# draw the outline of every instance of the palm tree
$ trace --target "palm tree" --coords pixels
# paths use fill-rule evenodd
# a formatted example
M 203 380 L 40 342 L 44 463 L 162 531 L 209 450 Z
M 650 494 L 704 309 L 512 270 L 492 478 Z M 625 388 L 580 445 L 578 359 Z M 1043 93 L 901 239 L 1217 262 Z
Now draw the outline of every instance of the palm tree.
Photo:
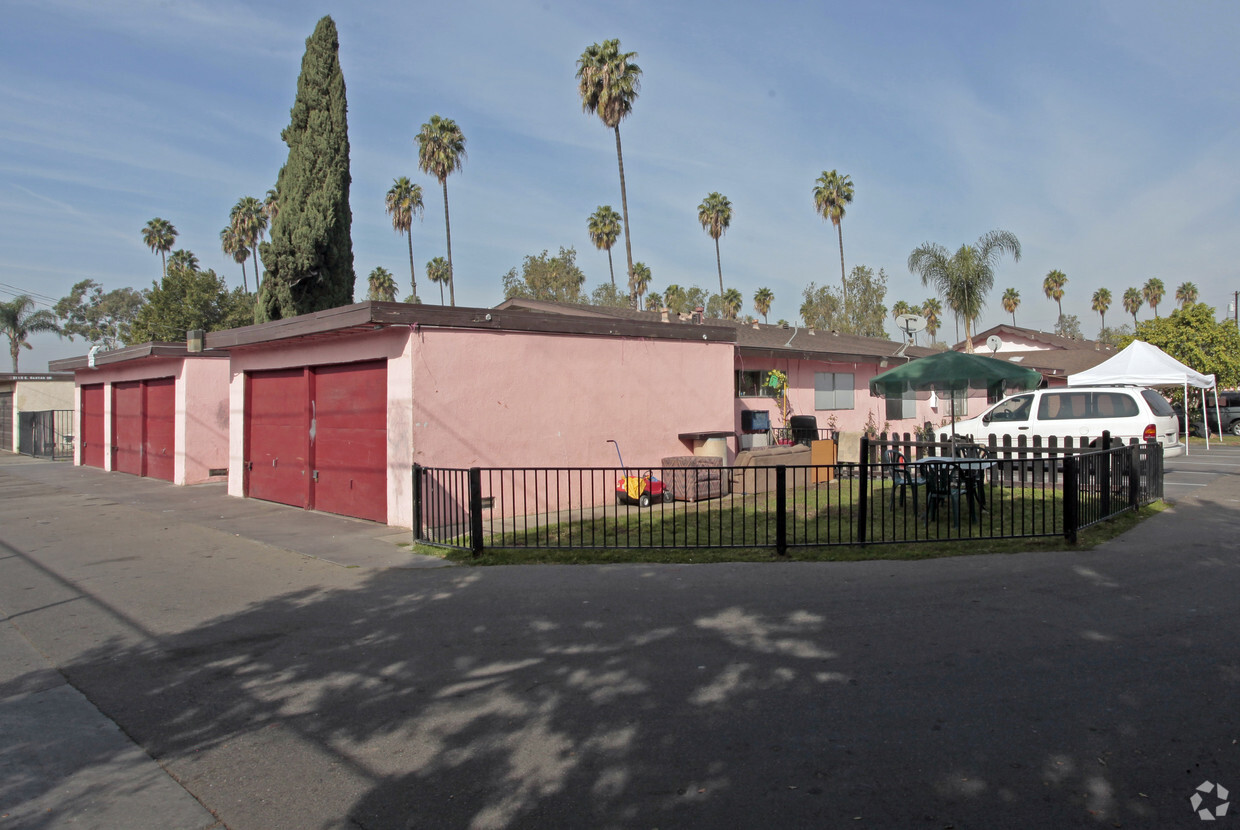
M 611 251 L 620 234 L 620 222 L 621 218 L 610 205 L 601 205 L 588 219 L 588 232 L 591 240 L 596 248 L 606 250 L 608 255 L 612 286 L 615 287 L 614 269 Z
M 1122 304 L 1126 312 L 1132 315 L 1134 322 L 1134 329 L 1137 323 L 1137 313 L 1144 302 L 1141 291 L 1136 288 L 1129 288 L 1125 292 L 1122 298 Z
M 445 226 L 447 241 L 447 259 L 448 271 L 447 280 L 451 305 L 455 307 L 455 302 L 448 197 L 446 182 L 450 174 L 461 169 L 466 156 L 465 147 L 466 141 L 462 132 L 454 120 L 440 117 L 436 113 L 427 123 L 423 124 L 416 140 L 419 146 L 419 167 L 424 172 L 435 176 L 442 186 L 445 206 Z
M 1145 284 L 1142 289 L 1142 295 L 1144 299 L 1154 311 L 1157 319 L 1158 315 L 1157 305 L 1162 301 L 1165 292 L 1165 284 L 1158 278 L 1150 278 Z
M 8 337 L 12 362 L 12 373 L 19 373 L 19 355 L 22 348 L 33 349 L 28 340 L 30 334 L 42 332 L 60 332 L 57 317 L 53 311 L 46 309 L 33 310 L 35 302 L 30 296 L 22 294 L 9 301 L 0 303 L 0 332 Z
M 242 267 L 243 275 L 243 289 L 248 293 L 248 283 L 246 275 L 246 264 L 251 252 L 245 245 L 234 226 L 230 225 L 221 230 L 220 237 L 223 251 Z
M 270 188 L 266 194 L 263 203 L 263 212 L 267 219 L 269 227 L 273 226 L 276 218 L 279 212 L 279 207 L 278 194 L 276 188 Z
M 641 262 L 636 262 L 633 266 L 632 276 L 630 280 L 630 288 L 632 297 L 640 298 L 648 289 L 651 278 L 651 273 L 650 268 Z
M 743 304 L 743 296 L 740 291 L 734 288 L 727 288 L 721 295 L 721 304 L 723 313 L 726 319 L 736 319 Z
M 813 193 L 816 211 L 826 220 L 830 220 L 837 230 L 839 244 L 841 267 L 841 277 L 844 293 L 842 294 L 844 309 L 847 310 L 847 288 L 842 241 L 842 219 L 845 214 L 845 206 L 853 201 L 854 188 L 849 175 L 841 175 L 835 170 L 823 172 L 817 180 Z
M 397 232 L 408 236 L 409 259 L 413 296 L 417 298 L 416 273 L 413 253 L 411 227 L 414 216 L 420 216 L 424 213 L 423 191 L 421 186 L 413 183 L 405 176 L 394 179 L 394 183 L 387 193 L 385 203 L 386 211 L 392 218 L 393 227 Z
M 173 252 L 169 258 L 172 267 L 193 272 L 197 272 L 200 267 L 199 260 L 193 252 L 186 249 L 179 249 Z
M 1061 301 L 1064 294 L 1064 287 L 1068 280 L 1065 274 L 1061 271 L 1056 269 L 1049 271 L 1044 280 L 1043 286 L 1044 292 L 1047 297 L 1056 301 L 1058 308 L 1058 317 L 1062 318 L 1063 314 Z
M 443 285 L 450 282 L 450 267 L 448 261 L 441 257 L 435 257 L 427 263 L 426 270 L 428 279 L 434 283 L 439 283 L 441 294 L 441 305 L 444 305 L 443 289 Z
M 1012 316 L 1013 326 L 1016 327 L 1015 313 L 1021 302 L 1020 294 L 1018 290 L 1014 288 L 1007 288 L 1002 296 L 1001 301 L 1004 310 Z
M 698 219 L 702 227 L 715 242 L 717 261 L 717 267 L 721 297 L 724 293 L 719 248 L 719 239 L 728 228 L 732 217 L 732 206 L 727 197 L 717 192 L 710 192 L 698 207 Z
M 149 221 L 142 231 L 143 241 L 152 252 L 158 252 L 161 256 L 164 278 L 167 274 L 166 257 L 167 252 L 171 251 L 178 233 L 174 226 L 166 220 L 157 217 Z
M 382 267 L 376 267 L 368 276 L 368 292 L 367 299 L 373 301 L 381 301 L 394 302 L 397 294 L 397 286 L 392 274 L 386 269 Z
M 234 229 L 242 243 L 252 251 L 256 282 L 256 292 L 259 287 L 259 275 L 257 251 L 259 243 L 263 238 L 268 225 L 268 216 L 264 209 L 263 203 L 254 197 L 247 196 L 241 198 L 230 212 L 230 224 Z
M 1112 301 L 1112 295 L 1108 288 L 1099 288 L 1093 293 L 1091 304 L 1092 309 L 1100 314 L 1101 320 L 1101 330 L 1105 330 L 1105 314 L 1109 307 Z
M 621 141 L 619 127 L 621 121 L 630 114 L 639 92 L 642 69 L 632 60 L 637 56 L 636 52 L 621 53 L 619 39 L 609 39 L 600 44 L 596 43 L 587 48 L 578 59 L 576 76 L 584 113 L 597 114 L 606 127 L 614 129 L 621 190 L 622 209 L 628 273 L 631 279 L 634 265 L 631 248 L 631 237 Z
M 677 284 L 671 284 L 664 290 L 664 301 L 669 310 L 678 314 L 684 312 L 687 301 L 687 291 Z
M 1182 308 L 1186 307 L 1197 302 L 1198 296 L 1198 290 L 1195 284 L 1191 282 L 1183 282 L 1176 290 L 1175 295 L 1175 299 L 1180 303 Z
M 645 298 L 646 311 L 657 311 L 661 309 L 663 305 L 663 297 L 657 292 L 649 292 Z
M 931 298 L 927 299 L 922 305 L 921 314 L 927 321 L 926 330 L 931 334 L 932 342 L 936 342 L 936 335 L 941 322 L 942 306 L 940 301 L 936 298 Z
M 1005 230 L 992 230 L 980 238 L 975 245 L 964 245 L 950 258 L 945 248 L 933 243 L 925 243 L 910 254 L 908 261 L 909 270 L 921 277 L 923 285 L 933 285 L 951 309 L 965 320 L 966 351 L 973 352 L 971 324 L 983 308 L 986 296 L 993 287 L 995 266 L 1003 253 L 1010 253 L 1017 262 L 1020 258 L 1020 244 L 1015 235 Z
M 773 292 L 768 288 L 764 287 L 757 290 L 753 298 L 755 311 L 762 315 L 764 323 L 767 322 L 768 314 L 774 298 Z

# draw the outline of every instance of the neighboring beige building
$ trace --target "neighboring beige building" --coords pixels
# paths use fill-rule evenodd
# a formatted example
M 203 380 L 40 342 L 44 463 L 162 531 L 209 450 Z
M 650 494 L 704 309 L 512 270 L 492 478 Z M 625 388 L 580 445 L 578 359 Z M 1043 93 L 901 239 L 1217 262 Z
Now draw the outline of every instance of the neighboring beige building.
M 20 413 L 54 410 L 73 410 L 75 405 L 74 382 L 72 372 L 49 372 L 45 373 L 0 373 L 0 450 L 17 452 L 19 448 Z

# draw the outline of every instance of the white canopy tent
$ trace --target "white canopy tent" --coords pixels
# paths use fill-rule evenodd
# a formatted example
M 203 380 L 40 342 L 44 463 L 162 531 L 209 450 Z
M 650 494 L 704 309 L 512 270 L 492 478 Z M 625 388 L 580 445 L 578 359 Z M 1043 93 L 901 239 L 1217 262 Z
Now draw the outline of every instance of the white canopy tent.
M 1156 346 L 1138 340 L 1133 342 L 1114 356 L 1093 368 L 1067 376 L 1068 386 L 1130 384 L 1155 387 L 1170 386 L 1183 386 L 1185 395 L 1185 428 L 1188 429 L 1187 412 L 1188 386 L 1201 389 L 1203 414 L 1206 408 L 1206 389 L 1214 389 L 1216 420 L 1218 416 L 1218 400 L 1216 379 L 1213 374 L 1207 375 L 1196 371 L 1167 354 Z M 1206 433 L 1207 449 L 1209 448 L 1209 432 L 1207 423 Z M 1184 448 L 1187 453 L 1187 435 Z

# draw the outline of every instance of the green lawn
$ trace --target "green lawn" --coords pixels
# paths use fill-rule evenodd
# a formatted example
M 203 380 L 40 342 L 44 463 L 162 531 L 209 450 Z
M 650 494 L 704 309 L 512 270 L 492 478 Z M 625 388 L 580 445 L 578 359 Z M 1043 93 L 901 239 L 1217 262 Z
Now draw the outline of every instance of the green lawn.
M 983 553 L 1089 548 L 1134 526 L 1138 521 L 1163 509 L 1161 502 L 1082 531 L 1074 547 L 1063 538 L 1061 492 L 1049 487 L 987 487 L 988 504 L 978 523 L 970 523 L 966 499 L 962 495 L 960 529 L 956 530 L 947 505 L 940 508 L 935 521 L 926 522 L 924 502 L 915 517 L 910 493 L 904 505 L 892 505 L 890 485 L 876 481 L 867 504 L 867 545 L 856 545 L 860 512 L 858 485 L 856 481 L 791 490 L 788 500 L 788 561 L 851 561 L 873 559 L 916 559 Z M 761 494 L 645 508 L 621 506 L 602 508 L 589 517 L 521 517 L 516 528 L 498 529 L 487 537 L 485 554 L 475 559 L 470 552 L 418 545 L 416 551 L 471 565 L 510 564 L 652 562 L 683 563 L 696 562 L 770 561 L 784 559 L 775 553 L 775 495 Z

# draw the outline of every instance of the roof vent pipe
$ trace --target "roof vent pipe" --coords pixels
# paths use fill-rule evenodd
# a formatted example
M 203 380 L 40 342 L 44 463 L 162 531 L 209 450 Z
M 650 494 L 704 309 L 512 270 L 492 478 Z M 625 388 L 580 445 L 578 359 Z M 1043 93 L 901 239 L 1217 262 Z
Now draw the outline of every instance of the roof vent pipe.
M 187 331 L 187 352 L 192 353 L 201 353 L 203 350 L 203 338 L 204 332 L 200 329 L 196 329 Z

